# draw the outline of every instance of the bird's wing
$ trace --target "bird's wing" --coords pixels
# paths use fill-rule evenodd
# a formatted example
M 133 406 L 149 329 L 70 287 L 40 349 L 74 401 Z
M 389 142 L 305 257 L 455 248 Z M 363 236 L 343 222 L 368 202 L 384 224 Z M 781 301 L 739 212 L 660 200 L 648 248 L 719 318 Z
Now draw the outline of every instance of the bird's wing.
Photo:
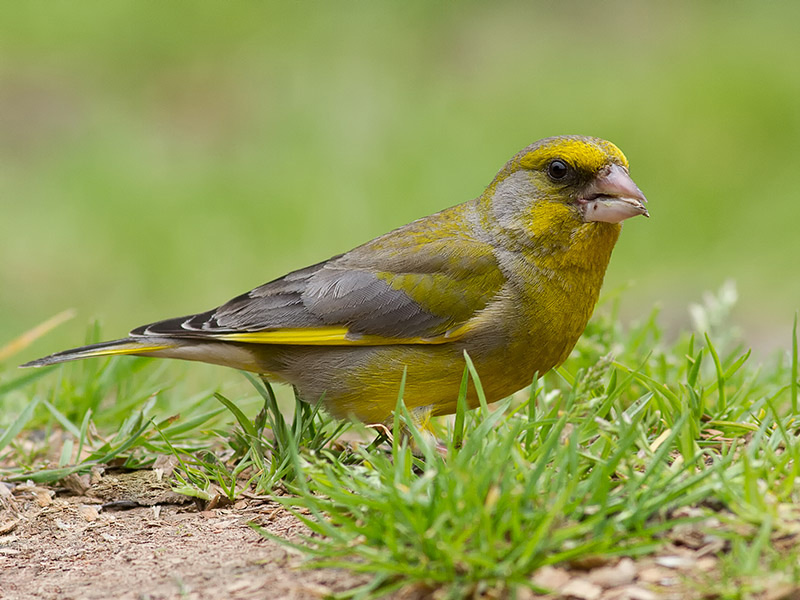
M 194 337 L 246 343 L 307 345 L 367 345 L 423 343 L 436 344 L 457 339 L 469 330 L 471 320 L 496 296 L 505 281 L 490 245 L 472 240 L 429 239 L 406 244 L 383 241 L 383 248 L 374 248 L 379 238 L 346 254 L 284 276 L 231 300 L 217 309 L 196 315 L 154 323 L 134 330 L 131 335 Z

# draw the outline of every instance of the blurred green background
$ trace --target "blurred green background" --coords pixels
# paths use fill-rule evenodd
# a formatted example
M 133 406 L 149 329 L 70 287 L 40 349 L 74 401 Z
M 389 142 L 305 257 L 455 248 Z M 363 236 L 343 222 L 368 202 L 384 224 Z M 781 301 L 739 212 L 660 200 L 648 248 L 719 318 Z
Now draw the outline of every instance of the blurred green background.
M 755 347 L 787 346 L 793 314 L 800 304 L 800 200 L 797 178 L 800 155 L 800 2 L 530 2 L 157 3 L 131 0 L 115 2 L 5 2 L 0 36 L 0 345 L 65 308 L 75 308 L 78 316 L 13 358 L 22 361 L 82 342 L 88 322 L 98 317 L 108 338 L 119 336 L 140 323 L 207 309 L 290 270 L 343 251 L 399 225 L 478 195 L 508 158 L 535 139 L 555 134 L 582 133 L 611 139 L 628 155 L 635 180 L 648 196 L 652 218 L 628 221 L 606 278 L 607 292 L 628 285 L 620 301 L 623 319 L 645 318 L 657 303 L 674 327 L 688 321 L 687 304 L 733 278 L 741 294 L 736 318 Z

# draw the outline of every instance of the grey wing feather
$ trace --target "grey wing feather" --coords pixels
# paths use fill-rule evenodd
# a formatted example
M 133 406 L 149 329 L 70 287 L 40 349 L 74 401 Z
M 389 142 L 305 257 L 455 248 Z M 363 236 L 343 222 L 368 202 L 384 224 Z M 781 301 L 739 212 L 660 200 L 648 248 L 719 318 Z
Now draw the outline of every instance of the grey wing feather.
M 247 292 L 208 312 L 171 319 L 140 327 L 132 331 L 131 335 L 154 335 L 184 337 L 209 337 L 228 332 L 250 332 L 276 329 L 330 326 L 348 326 L 354 335 L 365 334 L 389 337 L 413 337 L 429 335 L 436 330 L 446 327 L 447 320 L 424 311 L 417 303 L 403 292 L 392 287 L 368 269 L 343 266 L 338 255 L 328 261 L 299 270 Z
M 322 326 L 326 323 L 309 311 L 304 302 L 303 296 L 312 277 L 324 268 L 325 262 L 290 273 L 283 277 L 263 285 L 224 304 L 214 311 L 210 319 L 195 325 L 206 331 L 218 333 L 224 331 L 258 331 L 268 329 L 308 327 Z
M 438 327 L 445 325 L 447 320 L 423 310 L 415 301 L 402 291 L 393 288 L 370 271 L 341 267 L 334 263 L 325 267 L 313 275 L 303 296 L 304 303 L 313 314 L 322 318 L 327 325 L 341 324 L 349 326 L 352 333 L 375 335 L 386 337 L 412 337 L 432 335 Z

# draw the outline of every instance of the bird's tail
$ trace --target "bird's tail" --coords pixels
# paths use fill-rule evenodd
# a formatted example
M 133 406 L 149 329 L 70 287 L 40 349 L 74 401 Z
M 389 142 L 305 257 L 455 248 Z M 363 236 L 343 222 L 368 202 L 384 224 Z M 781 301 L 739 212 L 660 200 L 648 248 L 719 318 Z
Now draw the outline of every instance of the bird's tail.
M 126 355 L 143 355 L 172 348 L 174 344 L 155 342 L 151 339 L 124 338 L 123 339 L 99 343 L 62 351 L 21 365 L 21 367 L 40 367 L 69 361 L 101 356 Z

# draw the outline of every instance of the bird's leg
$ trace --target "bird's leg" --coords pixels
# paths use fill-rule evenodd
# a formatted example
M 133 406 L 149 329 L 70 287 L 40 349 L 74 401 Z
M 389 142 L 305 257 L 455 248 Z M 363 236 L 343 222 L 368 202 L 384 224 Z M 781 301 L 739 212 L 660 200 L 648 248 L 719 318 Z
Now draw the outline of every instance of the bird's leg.
M 376 431 L 376 437 L 367 448 L 367 453 L 372 451 L 383 443 L 386 442 L 393 443 L 393 438 L 391 430 L 383 423 L 376 423 L 374 424 L 367 424 L 366 427 Z
M 447 447 L 435 436 L 431 422 L 434 406 L 415 407 L 409 411 L 412 425 L 404 423 L 400 424 L 400 433 L 401 439 L 407 439 L 415 456 L 422 457 L 423 454 L 412 433 L 411 427 L 415 428 L 426 441 L 433 446 L 436 452 L 443 456 L 447 455 Z M 384 441 L 392 442 L 393 438 L 391 431 L 387 423 L 366 425 L 369 427 L 378 430 L 380 433 L 369 447 L 371 449 Z

